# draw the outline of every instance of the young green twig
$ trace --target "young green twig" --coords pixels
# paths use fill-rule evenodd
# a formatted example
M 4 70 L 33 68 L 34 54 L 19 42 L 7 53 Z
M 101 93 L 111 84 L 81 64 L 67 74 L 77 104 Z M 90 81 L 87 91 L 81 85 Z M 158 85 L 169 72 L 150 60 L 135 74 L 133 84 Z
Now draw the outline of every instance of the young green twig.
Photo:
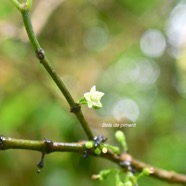
M 93 135 L 87 122 L 84 117 L 83 112 L 82 114 L 81 108 L 74 100 L 70 93 L 63 82 L 60 77 L 52 66 L 44 51 L 41 47 L 35 34 L 33 30 L 32 24 L 31 22 L 29 10 L 31 6 L 31 0 L 27 0 L 27 2 L 22 4 L 20 3 L 16 0 L 11 0 L 15 5 L 21 13 L 27 34 L 34 49 L 37 57 L 40 61 L 40 62 L 44 67 L 50 75 L 64 96 L 70 106 L 71 109 L 69 110 L 75 114 L 84 130 L 89 140 L 93 139 Z

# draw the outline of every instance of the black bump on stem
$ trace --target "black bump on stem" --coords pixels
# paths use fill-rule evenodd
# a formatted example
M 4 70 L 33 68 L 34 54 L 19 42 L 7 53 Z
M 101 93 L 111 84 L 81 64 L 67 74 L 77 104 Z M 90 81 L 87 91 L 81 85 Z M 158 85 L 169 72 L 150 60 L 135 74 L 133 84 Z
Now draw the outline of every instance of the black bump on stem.
M 86 158 L 87 158 L 88 154 L 88 150 L 86 149 L 83 153 L 83 157 Z
M 81 109 L 81 107 L 77 102 L 72 108 L 71 106 L 70 112 L 74 113 L 78 113 Z
M 45 149 L 45 153 L 50 153 L 51 152 L 51 148 L 53 144 L 54 143 L 50 140 L 46 139 L 44 139 L 44 142 L 46 146 Z
M 40 160 L 37 165 L 38 169 L 37 172 L 40 173 L 41 172 L 40 168 L 41 170 L 44 166 L 44 161 L 45 153 L 42 153 L 41 159 Z
M 40 60 L 44 59 L 45 55 L 45 53 L 43 49 L 41 48 L 40 48 L 34 53 L 36 53 L 36 57 Z
M 136 169 L 131 165 L 131 161 L 127 160 L 123 161 L 118 164 L 127 171 L 134 173 L 136 173 Z
M 51 147 L 53 144 L 54 143 L 50 140 L 46 139 L 44 139 L 44 142 L 46 146 L 45 147 L 44 153 L 43 151 L 41 157 L 41 158 L 37 165 L 38 169 L 37 172 L 40 173 L 41 172 L 40 168 L 41 170 L 44 166 L 44 158 L 46 153 L 50 153 L 51 151 Z

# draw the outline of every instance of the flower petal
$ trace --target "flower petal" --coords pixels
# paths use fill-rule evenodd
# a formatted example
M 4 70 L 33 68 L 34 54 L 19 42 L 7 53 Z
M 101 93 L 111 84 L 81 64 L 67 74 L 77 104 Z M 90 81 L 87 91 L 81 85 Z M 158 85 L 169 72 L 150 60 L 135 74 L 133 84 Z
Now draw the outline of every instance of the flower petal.
M 91 93 L 96 92 L 96 86 L 94 85 L 90 90 Z
M 96 91 L 96 86 L 94 86 L 89 90 L 91 91 L 86 93 L 85 92 L 84 97 L 86 100 L 89 108 L 92 108 L 94 106 L 100 108 L 102 107 L 101 101 L 100 103 L 101 97 L 105 94 L 102 92 Z

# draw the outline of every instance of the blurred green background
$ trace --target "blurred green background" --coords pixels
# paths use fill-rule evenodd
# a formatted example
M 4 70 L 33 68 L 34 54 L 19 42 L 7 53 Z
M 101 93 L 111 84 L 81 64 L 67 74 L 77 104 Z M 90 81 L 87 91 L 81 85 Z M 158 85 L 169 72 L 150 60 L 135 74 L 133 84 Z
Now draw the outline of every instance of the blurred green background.
M 172 0 L 143 0 L 139 1 L 135 0 L 57 0 L 50 1 L 38 0 L 33 0 L 32 18 L 33 24 L 41 44 L 52 63 L 76 100 L 77 100 L 95 84 L 98 90 L 106 92 L 102 100 L 103 109 L 99 111 L 90 110 L 86 106 L 82 108 L 94 134 L 103 134 L 109 138 L 108 142 L 117 145 L 113 137 L 114 132 L 118 129 L 102 127 L 102 123 L 136 123 L 136 128 L 121 128 L 126 134 L 130 153 L 136 158 L 145 162 L 164 169 L 177 171 L 186 174 L 185 159 L 186 149 L 185 145 L 186 117 L 186 65 L 185 61 L 186 55 L 186 1 Z M 75 142 L 86 138 L 84 132 L 76 119 L 69 111 L 68 105 L 57 88 L 43 68 L 38 62 L 25 34 L 20 14 L 9 0 L 1 0 L 0 13 L 0 134 L 11 137 L 36 140 L 41 140 L 45 137 L 54 141 L 60 141 Z M 67 153 L 54 153 L 46 157 L 44 170 L 38 175 L 36 165 L 40 158 L 40 153 L 21 150 L 0 151 L 0 182 L 2 186 L 27 185 L 57 186 L 61 185 L 70 186 L 82 185 L 91 186 L 114 185 L 114 178 L 110 177 L 106 181 L 102 182 L 91 180 L 91 175 L 96 174 L 102 169 L 116 166 L 112 163 L 102 159 L 90 157 L 84 160 L 81 154 Z M 142 178 L 139 184 L 145 186 L 166 186 L 171 185 L 152 178 Z

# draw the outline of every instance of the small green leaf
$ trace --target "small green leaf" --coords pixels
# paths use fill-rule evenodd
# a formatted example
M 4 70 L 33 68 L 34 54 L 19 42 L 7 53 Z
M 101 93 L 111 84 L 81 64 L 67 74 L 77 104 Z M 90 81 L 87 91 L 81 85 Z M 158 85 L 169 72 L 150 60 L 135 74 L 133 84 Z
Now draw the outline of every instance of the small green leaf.
M 103 181 L 111 172 L 112 174 L 113 169 L 107 169 L 100 171 L 101 172 L 97 175 L 94 175 L 93 178 L 96 179 L 100 179 L 98 180 Z

